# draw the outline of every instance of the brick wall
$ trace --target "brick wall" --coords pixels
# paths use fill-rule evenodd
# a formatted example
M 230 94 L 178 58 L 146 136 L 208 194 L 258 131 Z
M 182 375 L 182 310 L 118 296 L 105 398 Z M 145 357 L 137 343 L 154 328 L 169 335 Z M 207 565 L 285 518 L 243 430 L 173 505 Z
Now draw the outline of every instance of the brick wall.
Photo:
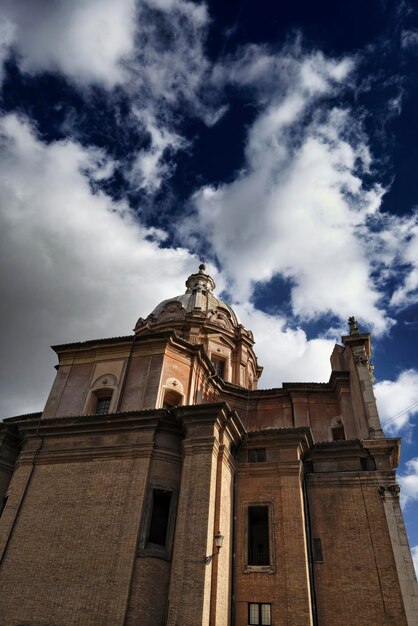
M 72 439 L 69 430 L 89 427 L 85 424 L 61 420 L 54 423 L 67 430 L 62 435 L 47 433 L 46 423 L 42 427 L 40 433 L 44 440 L 40 451 L 34 455 L 33 448 L 42 440 L 37 436 L 29 437 L 10 486 L 10 498 L 1 520 L 0 549 L 3 558 L 0 569 L 0 626 L 16 626 L 23 624 L 50 626 L 63 625 L 122 626 L 125 614 L 150 454 L 150 435 L 152 443 L 152 427 L 127 433 L 121 438 L 114 432 L 93 436 L 87 432 Z
M 312 536 L 321 539 L 323 562 L 314 563 L 315 585 L 320 626 L 334 626 L 336 614 L 341 623 L 363 626 L 392 624 L 398 626 L 407 625 L 391 545 L 382 502 L 377 490 L 379 480 L 355 472 L 350 472 L 350 476 L 323 474 L 309 476 L 308 487 Z
M 300 474 L 300 441 L 295 437 L 293 441 L 284 441 L 279 432 L 271 433 L 257 433 L 257 439 L 249 437 L 248 444 L 266 448 L 267 458 L 266 463 L 246 463 L 246 447 L 241 450 L 237 475 L 236 493 L 235 574 L 235 626 L 246 626 L 248 622 L 248 602 L 271 603 L 272 622 L 275 626 L 306 625 L 311 624 L 310 593 L 309 589 L 301 481 Z M 248 506 L 268 505 L 270 514 L 270 567 L 250 567 L 246 565 L 248 546 L 247 528 Z

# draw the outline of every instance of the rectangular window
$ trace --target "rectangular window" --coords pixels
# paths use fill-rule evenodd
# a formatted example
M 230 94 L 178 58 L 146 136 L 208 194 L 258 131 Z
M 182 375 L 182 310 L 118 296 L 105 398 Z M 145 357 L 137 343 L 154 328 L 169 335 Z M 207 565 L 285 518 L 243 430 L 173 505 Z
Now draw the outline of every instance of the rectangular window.
M 249 625 L 264 626 L 271 626 L 272 623 L 271 618 L 271 604 L 263 603 L 249 603 L 248 608 L 248 619 Z
M 111 400 L 111 396 L 105 396 L 101 397 L 98 397 L 96 405 L 96 408 L 95 413 L 98 414 L 107 414 L 109 411 Z
M 211 358 L 212 365 L 214 366 L 215 372 L 220 378 L 224 378 L 225 376 L 225 363 L 226 365 L 225 359 L 220 358 L 213 356 Z
M 345 432 L 343 424 L 342 426 L 336 426 L 332 428 L 332 436 L 334 441 L 346 440 L 345 439 Z
M 154 489 L 152 495 L 152 510 L 148 538 L 148 543 L 151 543 L 162 546 L 166 545 L 167 534 L 171 502 L 172 492 L 158 489 Z
M 253 463 L 266 462 L 266 449 L 264 448 L 254 448 L 248 450 L 248 461 L 249 463 Z
M 269 513 L 269 506 L 250 506 L 248 509 L 248 565 L 253 566 L 266 566 L 270 564 L 269 547 L 269 525 L 268 521 Z
M 376 465 L 373 457 L 371 455 L 367 457 L 360 458 L 360 460 L 361 466 L 363 471 L 372 471 L 376 470 Z
M 313 554 L 313 560 L 316 562 L 322 562 L 323 560 L 322 549 L 321 540 L 318 538 L 313 538 L 312 540 Z
M 141 557 L 152 557 L 159 558 L 170 561 L 172 550 L 178 496 L 177 491 L 163 485 L 148 487 L 143 507 L 142 520 L 139 532 L 137 554 Z

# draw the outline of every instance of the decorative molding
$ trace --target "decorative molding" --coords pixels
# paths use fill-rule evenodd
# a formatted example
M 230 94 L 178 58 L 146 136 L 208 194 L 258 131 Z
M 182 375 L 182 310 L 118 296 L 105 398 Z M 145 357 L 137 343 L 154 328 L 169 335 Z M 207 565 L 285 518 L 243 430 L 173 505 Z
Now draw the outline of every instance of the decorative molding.
M 382 500 L 385 499 L 385 495 L 388 494 L 395 498 L 399 498 L 400 492 L 400 488 L 399 484 L 395 483 L 394 484 L 384 485 L 379 485 L 377 488 L 378 493 Z

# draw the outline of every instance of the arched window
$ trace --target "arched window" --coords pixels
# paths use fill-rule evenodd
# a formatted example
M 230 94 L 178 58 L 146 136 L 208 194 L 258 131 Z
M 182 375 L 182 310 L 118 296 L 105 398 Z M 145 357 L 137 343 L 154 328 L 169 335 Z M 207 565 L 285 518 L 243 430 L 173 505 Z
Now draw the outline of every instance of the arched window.
M 86 415 L 104 415 L 115 411 L 115 407 L 117 400 L 117 379 L 112 373 L 106 373 L 97 378 L 92 385 L 87 396 L 84 411 Z
M 166 389 L 163 400 L 163 408 L 170 409 L 181 405 L 183 400 L 183 395 L 175 390 L 173 389 Z
M 331 428 L 332 440 L 335 441 L 344 440 L 346 439 L 344 425 L 341 418 L 337 418 L 337 419 L 334 418 L 331 424 Z

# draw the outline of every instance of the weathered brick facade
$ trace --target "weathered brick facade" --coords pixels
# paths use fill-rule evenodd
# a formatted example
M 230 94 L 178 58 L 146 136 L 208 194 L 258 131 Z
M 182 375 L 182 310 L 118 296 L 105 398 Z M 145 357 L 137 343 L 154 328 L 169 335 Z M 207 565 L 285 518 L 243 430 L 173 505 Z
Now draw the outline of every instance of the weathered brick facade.
M 43 413 L 6 419 L 0 426 L 0 495 L 7 500 L 0 518 L 0 626 L 244 626 L 261 623 L 277 626 L 395 626 L 418 625 L 418 592 L 401 513 L 395 476 L 400 440 L 385 438 L 379 423 L 369 370 L 370 336 L 360 332 L 352 319 L 349 333 L 331 355 L 332 373 L 329 383 L 287 383 L 275 390 L 256 390 L 261 371 L 254 353 L 252 333 L 243 327 L 232 310 L 213 296 L 214 283 L 202 267 L 187 280 L 187 294 L 161 303 L 146 320 L 139 319 L 133 336 L 56 346 L 60 367 Z M 215 535 L 223 535 L 222 548 L 215 547 Z

